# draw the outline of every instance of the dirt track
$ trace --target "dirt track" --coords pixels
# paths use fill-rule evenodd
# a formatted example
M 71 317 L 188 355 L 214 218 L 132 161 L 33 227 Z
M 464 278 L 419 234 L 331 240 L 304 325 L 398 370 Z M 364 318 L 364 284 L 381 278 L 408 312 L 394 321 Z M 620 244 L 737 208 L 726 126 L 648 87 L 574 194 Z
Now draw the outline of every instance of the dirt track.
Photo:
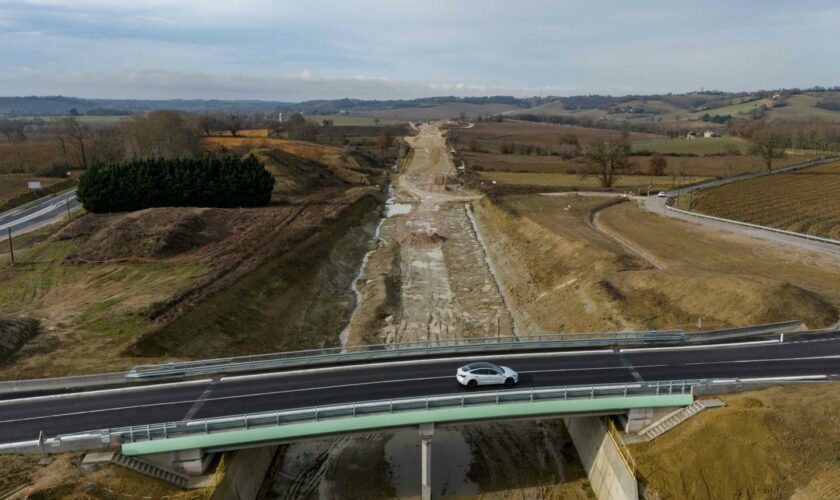
M 370 278 L 361 289 L 360 311 L 368 311 L 368 317 L 355 317 L 348 340 L 350 344 L 372 342 L 371 334 L 362 329 L 378 328 L 377 340 L 388 343 L 502 335 L 509 335 L 512 331 L 511 318 L 493 275 L 485 260 L 484 250 L 470 221 L 466 203 L 479 198 L 474 194 L 461 191 L 443 133 L 437 126 L 424 124 L 419 129 L 419 135 L 405 138 L 413 149 L 413 154 L 395 180 L 395 203 L 412 205 L 409 212 L 386 220 L 382 226 L 380 248 L 372 253 L 365 275 Z M 390 307 L 370 307 L 366 302 L 384 300 L 387 292 L 376 293 L 374 276 L 384 274 L 389 275 L 392 286 Z M 389 320 L 372 324 L 370 314 L 377 314 Z M 395 256 L 382 265 L 384 253 Z

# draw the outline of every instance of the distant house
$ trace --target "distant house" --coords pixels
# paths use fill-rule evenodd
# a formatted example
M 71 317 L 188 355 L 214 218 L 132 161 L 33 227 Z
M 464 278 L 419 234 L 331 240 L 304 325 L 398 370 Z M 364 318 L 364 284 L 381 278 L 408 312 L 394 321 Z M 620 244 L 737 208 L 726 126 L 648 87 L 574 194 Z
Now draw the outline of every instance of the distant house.
M 714 131 L 710 130 L 708 130 L 704 132 L 704 138 L 707 138 L 720 137 L 720 135 Z
M 692 140 L 697 138 L 697 134 L 694 132 L 688 132 L 686 135 L 686 139 L 688 140 Z

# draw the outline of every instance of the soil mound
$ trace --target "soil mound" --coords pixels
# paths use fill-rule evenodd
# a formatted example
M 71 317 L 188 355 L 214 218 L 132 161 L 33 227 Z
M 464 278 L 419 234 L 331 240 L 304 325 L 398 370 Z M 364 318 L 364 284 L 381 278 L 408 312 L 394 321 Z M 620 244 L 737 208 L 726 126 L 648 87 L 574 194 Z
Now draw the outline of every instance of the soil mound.
M 346 187 L 349 183 L 326 165 L 318 161 L 298 156 L 275 149 L 263 148 L 254 150 L 250 152 L 263 163 L 265 167 L 276 179 L 274 190 L 275 194 L 288 195 L 310 192 L 319 188 L 338 187 Z
M 420 247 L 430 245 L 436 245 L 446 241 L 446 237 L 435 232 L 414 232 L 407 235 L 401 236 L 398 240 L 401 245 L 404 245 L 416 247 Z
M 0 318 L 0 363 L 24 345 L 27 341 L 38 333 L 39 329 L 39 322 L 34 319 L 4 319 Z
M 116 214 L 89 214 L 71 224 L 58 235 L 59 239 L 71 239 L 85 237 L 85 242 L 68 258 L 68 262 L 98 262 L 116 259 L 143 258 L 158 259 L 182 255 L 221 241 L 238 232 L 245 230 L 254 218 L 256 211 L 241 209 L 177 208 L 152 208 L 136 212 Z

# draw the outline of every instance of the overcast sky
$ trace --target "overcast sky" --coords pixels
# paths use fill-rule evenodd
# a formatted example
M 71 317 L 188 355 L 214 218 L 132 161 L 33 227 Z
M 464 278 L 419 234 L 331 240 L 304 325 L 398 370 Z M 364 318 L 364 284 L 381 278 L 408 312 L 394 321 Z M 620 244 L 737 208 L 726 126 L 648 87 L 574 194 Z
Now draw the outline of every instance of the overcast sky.
M 402 0 L 381 1 L 263 0 L 0 0 L 0 95 L 57 95 L 117 98 L 184 98 L 263 99 L 293 101 L 323 98 L 407 98 L 436 95 L 556 95 L 679 92 L 702 89 L 737 90 L 840 85 L 840 5 L 839 1 L 705 0 L 676 1 Z

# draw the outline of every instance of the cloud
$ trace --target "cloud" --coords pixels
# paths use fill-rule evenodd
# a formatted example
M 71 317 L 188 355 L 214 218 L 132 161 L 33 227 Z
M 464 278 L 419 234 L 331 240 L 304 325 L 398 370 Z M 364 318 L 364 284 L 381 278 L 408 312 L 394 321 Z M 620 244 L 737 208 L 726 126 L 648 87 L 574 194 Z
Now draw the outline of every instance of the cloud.
M 56 81 L 62 81 L 63 95 L 96 98 L 123 98 L 127 97 L 157 99 L 191 98 L 256 99 L 294 102 L 317 99 L 335 99 L 347 97 L 369 99 L 401 99 L 445 95 L 465 96 L 480 95 L 511 95 L 524 96 L 556 94 L 577 90 L 565 87 L 493 86 L 464 83 L 430 82 L 395 80 L 387 77 L 358 75 L 349 77 L 315 75 L 309 70 L 293 76 L 259 77 L 244 75 L 219 75 L 204 73 L 174 72 L 151 69 L 139 70 L 124 68 L 120 71 L 106 74 L 81 70 L 61 72 L 36 68 L 18 68 L 13 75 L 9 73 L 0 74 L 0 87 L 13 89 L 20 79 L 26 80 L 26 87 L 12 93 L 19 95 L 50 95 Z
M 503 0 L 396 2 L 384 0 L 140 0 L 0 0 L 0 94 L 53 94 L 122 97 L 225 97 L 297 100 L 336 97 L 409 97 L 424 95 L 622 93 L 631 88 L 638 92 L 681 92 L 702 87 L 729 90 L 837 84 L 840 77 L 834 31 L 840 23 L 840 4 L 826 0 L 805 0 L 794 9 L 782 2 L 712 0 L 689 3 L 652 0 L 643 4 L 614 0 L 596 2 L 534 0 L 516 3 Z

